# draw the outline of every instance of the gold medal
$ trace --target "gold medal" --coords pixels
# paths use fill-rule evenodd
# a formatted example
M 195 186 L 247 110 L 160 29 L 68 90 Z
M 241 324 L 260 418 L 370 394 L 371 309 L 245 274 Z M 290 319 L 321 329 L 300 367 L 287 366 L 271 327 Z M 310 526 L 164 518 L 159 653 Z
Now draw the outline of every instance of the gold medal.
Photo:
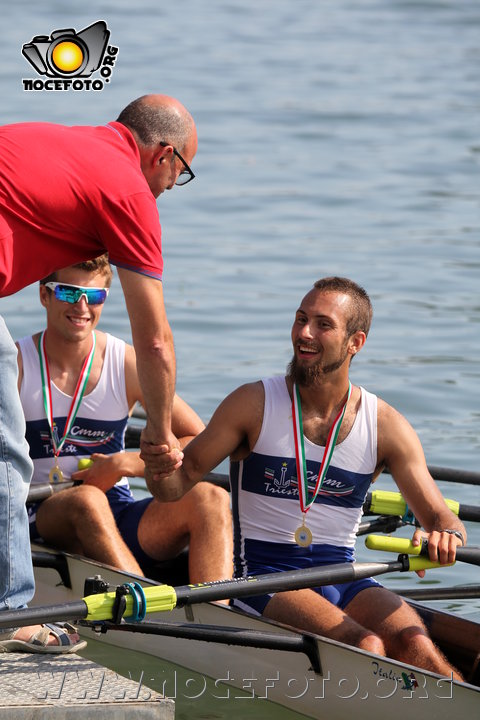
M 311 497 L 309 498 L 310 488 L 309 490 L 307 463 L 305 450 L 301 404 L 301 394 L 297 385 L 293 382 L 292 395 L 292 416 L 294 440 L 300 507 L 303 514 L 302 524 L 294 533 L 295 542 L 302 547 L 307 547 L 312 544 L 313 539 L 312 532 L 305 526 L 305 515 L 313 504 L 322 487 L 333 453 L 336 442 L 352 390 L 351 382 L 349 380 L 347 395 L 344 405 L 337 415 L 329 432 L 320 467 L 315 483 L 315 487 Z
M 305 524 L 305 520 L 303 520 L 302 525 L 296 530 L 294 535 L 295 541 L 298 545 L 302 547 L 306 547 L 312 544 L 313 537 L 311 532 L 309 528 Z
M 64 481 L 64 477 L 62 472 L 58 465 L 57 461 L 54 467 L 50 470 L 49 475 L 49 479 L 52 484 L 58 483 Z

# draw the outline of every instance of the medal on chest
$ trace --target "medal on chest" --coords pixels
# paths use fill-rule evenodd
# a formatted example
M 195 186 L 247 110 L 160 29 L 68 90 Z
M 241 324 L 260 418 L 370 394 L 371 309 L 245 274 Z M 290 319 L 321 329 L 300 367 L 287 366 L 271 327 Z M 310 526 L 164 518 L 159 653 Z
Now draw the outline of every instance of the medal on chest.
M 306 514 L 315 500 L 322 486 L 328 470 L 340 429 L 351 393 L 352 387 L 349 380 L 347 396 L 345 403 L 335 419 L 329 432 L 319 472 L 315 482 L 315 487 L 309 498 L 308 478 L 306 461 L 300 393 L 296 383 L 293 384 L 292 397 L 292 414 L 297 474 L 300 508 L 302 515 L 302 523 L 294 533 L 295 542 L 302 547 L 307 547 L 313 543 L 312 531 L 306 526 Z
M 59 455 L 76 417 L 88 382 L 93 361 L 96 343 L 96 336 L 94 331 L 92 334 L 92 346 L 83 363 L 75 389 L 70 408 L 65 425 L 63 437 L 57 440 L 58 436 L 54 430 L 55 424 L 53 413 L 51 382 L 48 360 L 45 345 L 45 339 L 46 331 L 43 331 L 39 339 L 38 347 L 44 404 L 47 421 L 49 425 L 54 458 L 54 466 L 49 473 L 49 482 L 54 483 L 63 482 L 64 478 L 58 462 Z
M 302 519 L 302 525 L 297 528 L 294 534 L 295 541 L 299 546 L 303 547 L 307 547 L 312 544 L 313 538 L 312 533 L 305 523 L 305 513 Z
M 64 480 L 64 476 L 58 464 L 58 458 L 59 457 L 55 456 L 55 463 L 54 467 L 50 470 L 49 475 L 49 481 L 53 484 L 65 481 Z

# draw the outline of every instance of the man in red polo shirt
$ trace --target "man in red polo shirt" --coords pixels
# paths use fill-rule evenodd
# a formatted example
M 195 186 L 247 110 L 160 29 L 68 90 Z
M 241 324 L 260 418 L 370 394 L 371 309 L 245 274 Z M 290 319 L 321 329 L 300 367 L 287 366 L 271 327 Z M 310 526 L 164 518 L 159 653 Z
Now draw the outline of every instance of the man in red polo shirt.
M 177 440 L 171 431 L 171 413 L 175 382 L 175 358 L 172 335 L 165 311 L 162 283 L 161 231 L 155 199 L 165 190 L 188 182 L 195 177 L 189 166 L 197 150 L 197 135 L 193 117 L 178 100 L 164 95 L 148 95 L 135 100 L 122 111 L 116 121 L 97 127 L 69 127 L 45 123 L 23 123 L 0 127 L 0 297 L 11 294 L 58 269 L 108 252 L 110 260 L 117 268 L 129 314 L 140 382 L 146 403 L 147 420 L 141 444 L 163 446 L 172 465 L 180 465 L 182 457 Z M 16 389 L 16 348 L 2 319 L 0 326 L 0 351 L 2 362 L 0 386 L 0 609 L 23 607 L 32 597 L 34 588 L 29 545 L 25 502 L 31 475 L 31 464 L 24 438 L 24 420 Z M 66 639 L 41 636 L 46 650 L 59 647 Z M 39 628 L 24 628 L 16 632 L 15 639 L 28 641 Z

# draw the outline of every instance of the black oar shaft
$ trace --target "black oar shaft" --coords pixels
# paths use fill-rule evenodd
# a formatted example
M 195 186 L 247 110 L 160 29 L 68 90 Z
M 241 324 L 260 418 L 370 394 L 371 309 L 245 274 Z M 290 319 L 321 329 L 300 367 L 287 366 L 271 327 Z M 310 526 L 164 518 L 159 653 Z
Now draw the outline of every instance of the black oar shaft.
M 428 465 L 428 468 L 430 473 L 435 480 L 474 485 L 480 485 L 480 473 L 472 471 L 459 470 Z
M 466 521 L 471 521 L 480 522 L 480 506 L 474 506 L 470 505 L 460 504 L 458 516 L 461 520 Z
M 456 557 L 459 561 L 476 565 L 480 565 L 480 547 L 456 547 Z
M 182 586 L 176 588 L 177 606 L 180 606 L 230 598 L 236 598 L 252 596 L 275 592 L 328 585 L 348 582 L 386 573 L 408 570 L 408 560 L 406 565 L 402 560 L 381 563 L 337 564 L 312 568 L 260 575 L 249 578 L 242 578 L 205 584 Z
M 393 590 L 395 593 L 404 597 L 416 600 L 435 600 L 458 599 L 473 599 L 480 598 L 480 585 L 462 585 L 450 587 L 426 587 L 410 588 Z
M 82 600 L 58 605 L 30 607 L 22 609 L 4 611 L 0 612 L 0 629 L 16 627 L 21 627 L 53 621 L 65 621 L 81 619 L 86 617 L 88 613 L 88 609 L 86 603 Z
M 152 586 L 145 589 L 142 602 L 146 600 L 145 612 L 159 612 L 190 604 L 195 604 L 231 598 L 237 598 L 349 582 L 391 572 L 403 572 L 411 569 L 420 569 L 418 562 L 419 558 L 410 558 L 402 553 L 396 561 L 365 563 L 342 563 L 248 577 L 239 579 L 216 581 L 173 588 L 167 585 Z M 119 597 L 118 593 L 111 592 L 88 596 L 82 600 L 51 606 L 43 606 L 0 612 L 0 628 L 19 627 L 49 621 L 78 620 L 86 618 L 93 620 L 108 620 L 116 617 L 115 601 Z M 420 566 L 425 568 L 425 562 L 421 560 Z

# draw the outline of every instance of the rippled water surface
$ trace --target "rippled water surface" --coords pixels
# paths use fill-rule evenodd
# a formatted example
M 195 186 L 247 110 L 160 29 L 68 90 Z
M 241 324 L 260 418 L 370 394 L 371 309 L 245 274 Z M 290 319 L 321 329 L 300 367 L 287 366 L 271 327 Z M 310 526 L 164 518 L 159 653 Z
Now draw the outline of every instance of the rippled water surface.
M 352 367 L 352 379 L 382 396 L 404 413 L 419 433 L 429 464 L 477 470 L 479 454 L 479 198 L 480 140 L 479 136 L 480 6 L 475 0 L 442 1 L 304 0 L 185 0 L 181 3 L 105 0 L 100 4 L 85 0 L 77 13 L 58 2 L 20 2 L 5 7 L 0 72 L 3 123 L 38 119 L 69 124 L 100 124 L 113 118 L 133 98 L 150 91 L 177 95 L 197 119 L 200 143 L 194 167 L 197 178 L 187 187 L 165 194 L 159 201 L 164 237 L 166 303 L 176 342 L 179 391 L 207 420 L 220 400 L 237 385 L 270 373 L 282 373 L 290 357 L 289 328 L 298 302 L 316 279 L 327 274 L 348 275 L 365 286 L 374 301 L 375 319 L 368 343 Z M 105 19 L 120 53 L 110 84 L 100 93 L 24 93 L 20 82 L 30 71 L 19 50 L 32 36 L 63 27 L 81 29 L 98 19 Z M 13 335 L 18 336 L 40 329 L 43 319 L 34 286 L 0 303 Z M 104 311 L 103 328 L 129 339 L 130 330 L 117 280 Z M 441 485 L 446 496 L 478 504 L 478 487 Z M 448 571 L 456 582 L 473 582 L 479 577 L 470 565 Z M 215 705 L 201 711 L 188 709 L 189 717 L 225 717 Z M 471 613 L 480 601 L 454 603 L 458 612 Z M 479 527 L 470 526 L 470 537 L 480 545 Z

